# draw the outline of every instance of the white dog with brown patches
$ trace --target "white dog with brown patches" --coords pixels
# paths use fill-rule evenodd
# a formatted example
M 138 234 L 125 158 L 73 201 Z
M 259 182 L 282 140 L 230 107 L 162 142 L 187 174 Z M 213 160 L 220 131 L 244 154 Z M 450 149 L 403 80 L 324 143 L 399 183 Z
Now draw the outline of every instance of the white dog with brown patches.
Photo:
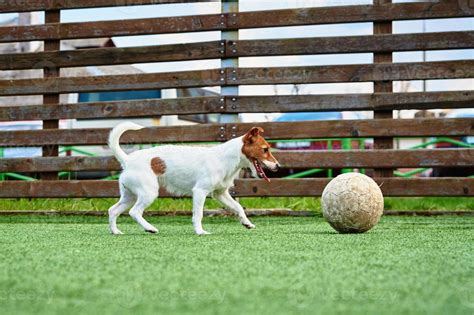
M 193 203 L 193 215 L 192 220 L 195 233 L 199 235 L 210 234 L 202 228 L 203 209 L 206 197 L 210 195 L 237 214 L 242 225 L 249 229 L 256 227 L 248 219 L 241 205 L 230 196 L 229 189 L 242 168 L 250 168 L 254 177 L 259 177 L 269 181 L 262 167 L 275 171 L 279 169 L 280 165 L 270 152 L 270 146 L 261 135 L 264 129 L 257 127 L 251 128 L 245 135 L 212 147 L 181 146 L 167 145 L 136 151 L 128 155 L 120 148 L 119 141 L 120 136 L 128 130 L 138 130 L 145 127 L 129 122 L 119 124 L 109 134 L 109 145 L 116 157 L 122 165 L 123 171 L 119 178 L 120 200 L 109 209 L 109 225 L 112 234 L 123 234 L 117 227 L 116 221 L 119 215 L 131 207 L 130 216 L 143 227 L 146 232 L 157 233 L 157 229 L 143 218 L 143 212 L 158 196 L 159 187 L 161 186 L 174 195 L 192 195 Z

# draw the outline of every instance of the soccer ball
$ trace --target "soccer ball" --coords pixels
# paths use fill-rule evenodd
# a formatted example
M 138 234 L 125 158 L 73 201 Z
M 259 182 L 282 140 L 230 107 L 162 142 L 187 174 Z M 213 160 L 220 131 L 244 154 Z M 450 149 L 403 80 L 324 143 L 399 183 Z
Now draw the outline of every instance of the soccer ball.
M 361 233 L 369 230 L 377 224 L 383 212 L 384 202 L 381 190 L 374 180 L 367 176 L 359 173 L 346 173 L 338 176 L 329 182 L 325 188 L 322 195 L 321 201 L 323 216 L 334 229 L 341 233 Z

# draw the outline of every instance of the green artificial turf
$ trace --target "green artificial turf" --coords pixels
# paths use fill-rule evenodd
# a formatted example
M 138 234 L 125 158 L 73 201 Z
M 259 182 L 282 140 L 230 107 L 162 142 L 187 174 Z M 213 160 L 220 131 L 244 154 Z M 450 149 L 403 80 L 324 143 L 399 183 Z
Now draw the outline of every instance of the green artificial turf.
M 0 309 L 2 314 L 273 314 L 472 314 L 474 310 L 474 219 L 469 217 L 384 217 L 377 227 L 365 234 L 342 235 L 335 233 L 321 217 L 299 218 L 255 218 L 256 230 L 245 230 L 232 218 L 204 218 L 204 225 L 213 235 L 197 237 L 192 232 L 189 217 L 152 217 L 148 219 L 161 230 L 157 235 L 146 234 L 127 217 L 119 218 L 119 226 L 126 235 L 109 236 L 105 218 L 83 217 L 2 216 L 0 220 Z

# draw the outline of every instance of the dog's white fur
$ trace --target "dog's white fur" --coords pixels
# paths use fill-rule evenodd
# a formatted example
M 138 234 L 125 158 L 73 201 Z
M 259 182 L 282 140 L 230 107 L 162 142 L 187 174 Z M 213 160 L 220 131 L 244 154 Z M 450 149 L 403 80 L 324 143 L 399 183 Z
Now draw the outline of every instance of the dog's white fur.
M 142 213 L 158 196 L 159 187 L 161 186 L 174 195 L 193 195 L 193 215 L 192 220 L 195 233 L 199 235 L 210 234 L 202 228 L 203 207 L 206 197 L 210 195 L 237 214 L 242 224 L 248 228 L 256 227 L 248 219 L 241 205 L 230 196 L 229 189 L 242 168 L 250 168 L 254 176 L 257 177 L 257 172 L 253 164 L 242 152 L 243 137 L 239 137 L 213 147 L 204 147 L 169 145 L 140 150 L 127 155 L 119 146 L 119 138 L 126 130 L 138 130 L 144 127 L 130 122 L 118 124 L 111 132 L 109 138 L 109 145 L 116 157 L 121 163 L 123 170 L 119 180 L 120 192 L 121 196 L 119 201 L 109 209 L 109 225 L 112 234 L 123 234 L 117 227 L 116 221 L 119 215 L 131 207 L 130 216 L 148 232 L 157 233 L 157 229 L 143 218 Z M 151 168 L 151 160 L 158 156 L 164 163 L 166 167 L 163 175 L 156 175 Z M 276 164 L 269 161 L 262 161 L 267 167 L 275 168 Z

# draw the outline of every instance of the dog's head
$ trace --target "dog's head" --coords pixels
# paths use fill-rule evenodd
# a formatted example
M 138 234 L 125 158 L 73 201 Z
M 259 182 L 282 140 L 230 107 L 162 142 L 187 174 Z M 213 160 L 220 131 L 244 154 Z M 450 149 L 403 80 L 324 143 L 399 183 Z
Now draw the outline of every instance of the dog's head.
M 249 166 L 252 172 L 253 176 L 265 179 L 266 181 L 270 181 L 264 172 L 263 167 L 275 172 L 280 168 L 280 165 L 276 159 L 271 152 L 271 147 L 261 134 L 265 131 L 259 127 L 252 127 L 243 137 L 243 141 L 242 152 L 249 162 Z

